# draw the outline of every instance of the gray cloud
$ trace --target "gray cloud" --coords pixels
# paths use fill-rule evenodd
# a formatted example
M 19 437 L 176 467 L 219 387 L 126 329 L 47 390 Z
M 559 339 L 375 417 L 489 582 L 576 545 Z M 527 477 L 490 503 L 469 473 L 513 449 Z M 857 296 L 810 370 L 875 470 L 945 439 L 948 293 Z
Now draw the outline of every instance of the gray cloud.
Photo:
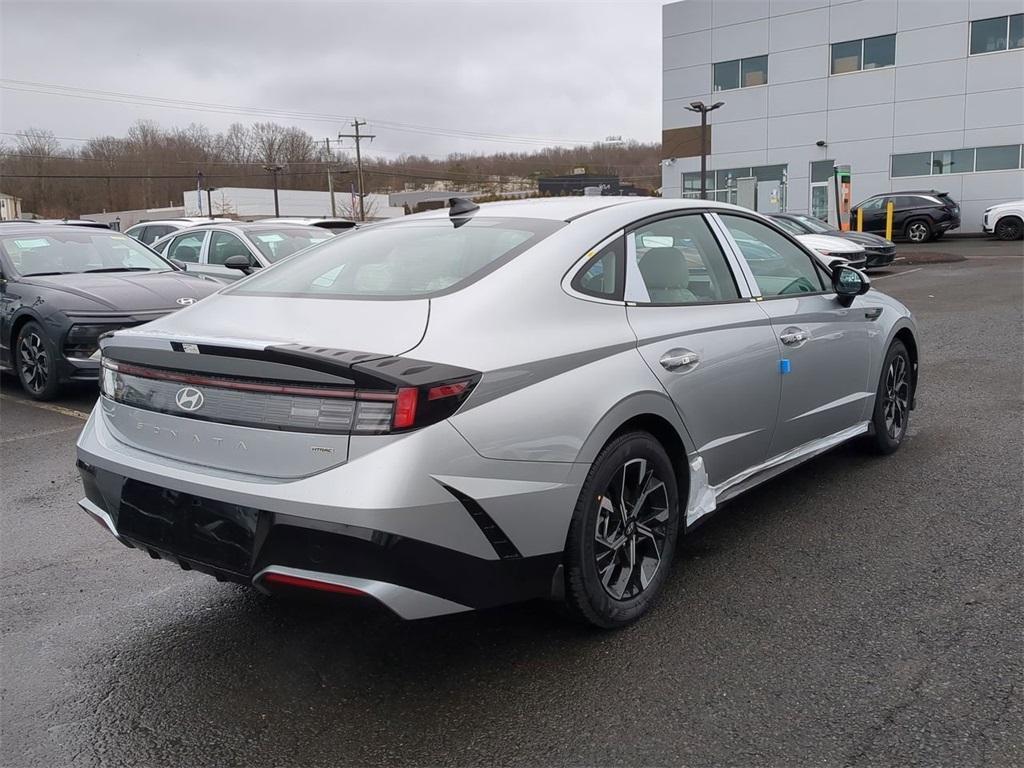
M 21 2 L 6 0 L 0 6 L 0 65 L 3 77 L 191 101 L 333 115 L 356 115 L 370 119 L 377 152 L 442 154 L 452 151 L 517 151 L 531 148 L 528 144 L 397 130 L 381 121 L 556 140 L 599 140 L 612 133 L 644 141 L 656 140 L 660 130 L 660 2 L 367 2 L 357 3 L 149 2 Z M 121 133 L 138 118 L 152 119 L 167 127 L 198 122 L 218 131 L 237 120 L 245 122 L 268 118 L 86 100 L 4 90 L 0 92 L 0 130 L 13 131 L 36 125 L 70 137 Z M 322 138 L 348 129 L 339 122 L 277 118 Z

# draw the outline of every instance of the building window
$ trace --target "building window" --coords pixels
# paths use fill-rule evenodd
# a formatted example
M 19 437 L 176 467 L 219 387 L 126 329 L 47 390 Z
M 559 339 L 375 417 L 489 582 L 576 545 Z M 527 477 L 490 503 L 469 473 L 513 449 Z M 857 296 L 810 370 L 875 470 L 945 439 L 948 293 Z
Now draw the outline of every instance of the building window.
M 895 54 L 896 34 L 880 36 L 831 44 L 831 71 L 833 75 L 891 66 L 895 66 Z
M 1003 146 L 981 147 L 976 149 L 975 171 L 986 171 L 1016 169 L 1020 167 L 1021 159 L 1021 145 L 1004 145 Z
M 713 91 L 718 91 L 763 85 L 768 84 L 768 55 L 759 56 L 714 63 L 714 75 Z
M 938 151 L 932 152 L 932 174 L 937 175 L 970 172 L 974 172 L 974 149 L 961 149 L 957 150 Z
M 1024 13 L 1010 16 L 1004 16 L 974 21 L 970 24 L 970 54 L 982 54 L 1020 48 L 1024 48 Z
M 909 176 L 930 175 L 931 169 L 931 152 L 924 152 L 922 153 L 911 153 L 907 154 L 893 155 L 891 159 L 891 177 L 902 177 Z
M 1021 167 L 1022 145 L 1006 145 L 1002 146 L 972 148 L 891 155 L 891 177 L 925 176 L 1000 170 L 1013 170 Z
M 1024 48 L 1024 13 L 1018 13 L 1011 16 L 997 16 L 993 18 L 983 18 L 971 23 L 971 53 L 993 53 L 997 51 L 1018 48 Z
M 746 167 L 707 171 L 707 199 L 730 203 L 735 203 L 737 186 L 739 178 L 756 177 L 758 182 L 775 181 L 785 184 L 788 166 L 784 164 L 753 167 Z M 700 172 L 682 174 L 683 198 L 700 199 Z

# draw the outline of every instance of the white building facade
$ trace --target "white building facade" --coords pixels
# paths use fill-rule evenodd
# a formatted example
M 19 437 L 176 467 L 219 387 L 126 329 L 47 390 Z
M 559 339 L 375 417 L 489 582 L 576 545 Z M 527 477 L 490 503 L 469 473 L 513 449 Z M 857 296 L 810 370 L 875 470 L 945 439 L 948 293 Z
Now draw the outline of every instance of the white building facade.
M 933 189 L 947 192 L 962 205 L 962 232 L 980 231 L 982 210 L 995 203 L 1024 197 L 1024 0 L 684 0 L 663 7 L 663 196 L 700 196 L 699 115 L 685 109 L 692 102 L 725 103 L 710 114 L 709 198 L 736 202 L 737 179 L 755 177 L 760 182 L 773 182 L 783 191 L 769 202 L 791 211 L 824 214 L 834 164 L 851 166 L 853 203 L 875 194 L 891 191 Z

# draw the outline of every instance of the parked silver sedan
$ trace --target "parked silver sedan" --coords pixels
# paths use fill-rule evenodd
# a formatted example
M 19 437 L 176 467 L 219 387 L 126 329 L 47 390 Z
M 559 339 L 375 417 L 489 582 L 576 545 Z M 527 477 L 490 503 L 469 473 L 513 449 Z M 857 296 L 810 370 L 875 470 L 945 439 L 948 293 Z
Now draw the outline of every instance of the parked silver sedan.
M 265 267 L 296 252 L 325 241 L 334 236 L 332 232 L 322 228 L 304 225 L 233 222 L 227 223 L 221 222 L 194 226 L 178 230 L 154 242 L 150 247 L 182 266 L 189 272 L 205 274 L 227 282 L 236 280 L 258 268 Z
M 848 265 L 831 270 L 800 242 L 754 212 L 708 201 L 591 197 L 476 205 L 455 199 L 450 208 L 359 229 L 254 275 L 177 314 L 103 339 L 102 396 L 77 442 L 85 509 L 122 542 L 188 567 L 268 591 L 370 597 L 405 618 L 419 618 L 547 596 L 563 597 L 573 615 L 600 628 L 622 626 L 647 612 L 665 583 L 679 538 L 737 494 L 852 438 L 878 453 L 893 453 L 905 438 L 919 372 L 916 328 L 909 311 Z

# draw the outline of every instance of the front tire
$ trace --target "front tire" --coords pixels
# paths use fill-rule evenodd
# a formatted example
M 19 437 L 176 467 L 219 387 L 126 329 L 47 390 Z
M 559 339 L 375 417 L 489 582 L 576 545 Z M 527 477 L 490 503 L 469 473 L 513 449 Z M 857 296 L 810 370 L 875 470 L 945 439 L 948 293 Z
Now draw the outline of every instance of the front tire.
M 651 607 L 666 579 L 675 549 L 681 518 L 677 484 L 673 465 L 659 441 L 647 432 L 630 432 L 615 439 L 601 451 L 590 470 L 575 508 L 567 539 L 565 555 L 565 593 L 568 610 L 578 620 L 602 628 L 618 628 L 637 620 Z
M 40 325 L 34 321 L 30 321 L 21 328 L 15 345 L 14 354 L 15 369 L 22 387 L 29 396 L 38 400 L 48 400 L 54 398 L 60 390 L 57 368 L 57 349 Z
M 868 437 L 868 447 L 878 454 L 887 455 L 896 451 L 902 443 L 907 431 L 910 413 L 910 405 L 913 399 L 913 376 L 910 357 L 904 344 L 897 339 L 891 345 L 884 360 L 875 400 L 872 422 L 872 430 Z
M 907 240 L 916 243 L 924 243 L 929 241 L 933 236 L 932 227 L 926 220 L 920 219 L 916 219 L 907 223 L 905 227 L 904 234 Z
M 1002 217 L 996 224 L 995 229 L 995 234 L 1000 240 L 1007 241 L 1022 239 L 1024 236 L 1024 222 L 1019 218 L 1012 216 Z

